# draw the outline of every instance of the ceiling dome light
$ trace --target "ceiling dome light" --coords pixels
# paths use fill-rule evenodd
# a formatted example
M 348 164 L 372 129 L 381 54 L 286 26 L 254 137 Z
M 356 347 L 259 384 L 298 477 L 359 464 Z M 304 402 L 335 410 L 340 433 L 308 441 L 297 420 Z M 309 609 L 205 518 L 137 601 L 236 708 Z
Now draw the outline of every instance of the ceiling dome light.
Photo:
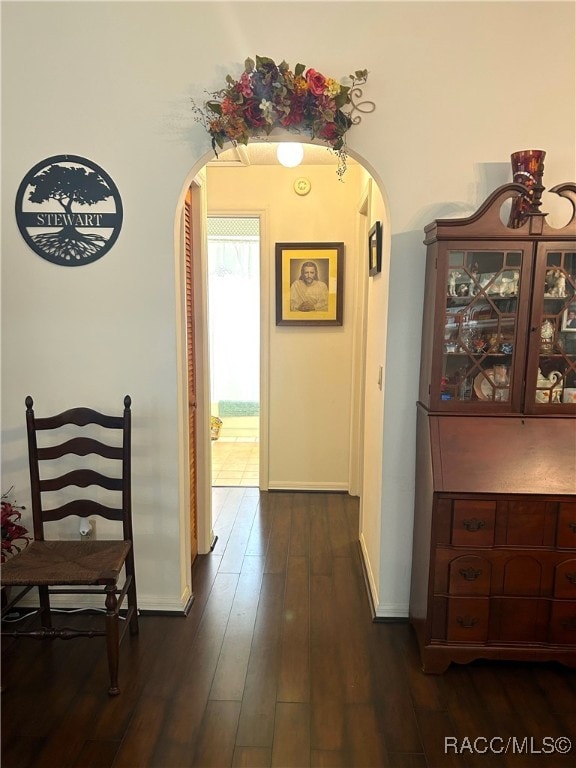
M 304 153 L 303 145 L 300 143 L 287 142 L 278 144 L 277 151 L 277 160 L 284 166 L 290 168 L 298 166 L 302 161 Z

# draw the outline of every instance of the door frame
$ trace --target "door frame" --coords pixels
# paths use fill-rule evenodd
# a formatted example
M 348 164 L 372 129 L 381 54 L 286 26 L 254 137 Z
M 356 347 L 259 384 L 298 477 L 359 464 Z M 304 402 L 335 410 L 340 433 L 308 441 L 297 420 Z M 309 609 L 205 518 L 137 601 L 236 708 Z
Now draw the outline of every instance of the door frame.
M 270 314 L 270 266 L 266 254 L 271 253 L 267 227 L 268 213 L 267 208 L 241 209 L 217 209 L 206 211 L 206 217 L 240 218 L 247 217 L 259 219 L 260 244 L 259 265 L 260 291 L 260 352 L 259 356 L 260 382 L 259 437 L 259 490 L 268 491 L 269 475 L 269 374 Z M 207 308 L 209 299 L 208 292 L 208 284 L 206 279 L 204 286 L 205 299 Z M 209 342 L 207 337 L 204 344 L 208 350 Z M 212 470 L 210 461 L 210 486 L 212 482 L 211 474 Z M 210 401 L 207 408 L 210 409 Z
M 349 494 L 355 496 L 362 497 L 363 479 L 365 412 L 366 353 L 367 337 L 367 305 L 368 283 L 367 269 L 360 267 L 356 272 L 354 327 L 352 355 L 353 359 L 353 371 L 351 401 L 351 413 L 349 479 Z M 356 213 L 357 227 L 356 237 L 358 254 L 364 253 L 368 237 L 372 189 L 372 180 L 369 178 L 359 200 Z

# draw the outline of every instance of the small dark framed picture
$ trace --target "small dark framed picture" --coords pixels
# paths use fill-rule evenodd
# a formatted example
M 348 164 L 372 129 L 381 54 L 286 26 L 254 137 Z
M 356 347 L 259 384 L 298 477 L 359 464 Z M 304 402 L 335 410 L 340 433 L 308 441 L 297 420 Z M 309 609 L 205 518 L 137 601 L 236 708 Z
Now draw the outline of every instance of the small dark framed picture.
M 382 264 L 382 225 L 380 221 L 376 221 L 372 228 L 370 229 L 368 237 L 368 247 L 369 275 L 372 276 L 381 272 Z
M 334 243 L 276 243 L 276 325 L 343 325 L 344 257 L 344 242 Z
M 564 311 L 562 319 L 562 323 L 561 330 L 565 332 L 576 332 L 576 303 L 571 303 Z

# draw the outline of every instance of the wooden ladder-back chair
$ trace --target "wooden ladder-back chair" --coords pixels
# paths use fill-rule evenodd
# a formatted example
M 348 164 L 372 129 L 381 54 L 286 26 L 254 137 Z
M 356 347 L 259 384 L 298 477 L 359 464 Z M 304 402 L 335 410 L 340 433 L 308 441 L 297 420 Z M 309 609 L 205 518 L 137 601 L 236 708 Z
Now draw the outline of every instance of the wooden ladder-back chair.
M 3 626 L 3 634 L 14 637 L 29 637 L 41 639 L 106 636 L 111 695 L 118 695 L 119 646 L 128 626 L 132 635 L 138 634 L 138 619 L 131 510 L 131 397 L 125 396 L 123 416 L 108 416 L 84 407 L 71 409 L 52 417 L 36 418 L 31 396 L 25 400 L 31 486 L 34 539 L 27 547 L 3 564 L 1 583 L 19 594 L 8 599 L 2 610 L 3 617 L 32 589 L 38 587 L 41 627 L 7 631 Z M 52 623 L 50 595 L 99 594 L 106 596 L 104 629 L 57 627 Z M 117 540 L 90 538 L 81 541 L 79 524 L 75 525 L 76 540 L 45 539 L 45 523 L 63 520 L 71 515 L 83 518 L 97 516 L 122 523 L 122 538 Z M 68 498 L 79 494 L 78 488 L 89 488 L 93 498 Z M 102 467 L 112 465 L 118 465 L 119 471 L 110 476 L 101 473 Z M 121 627 L 120 610 L 126 596 L 128 607 Z M 95 432 L 98 439 L 78 430 L 89 425 L 89 433 Z M 64 441 L 54 444 L 63 435 Z M 111 498 L 114 506 L 107 506 Z

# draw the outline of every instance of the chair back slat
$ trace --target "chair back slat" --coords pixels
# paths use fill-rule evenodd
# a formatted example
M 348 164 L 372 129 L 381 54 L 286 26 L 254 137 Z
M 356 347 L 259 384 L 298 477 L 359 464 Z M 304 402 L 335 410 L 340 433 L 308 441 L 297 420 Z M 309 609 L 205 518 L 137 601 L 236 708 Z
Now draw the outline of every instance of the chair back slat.
M 80 407 L 71 409 L 51 417 L 35 418 L 35 426 L 36 430 L 48 430 L 62 427 L 68 424 L 72 424 L 78 426 L 86 426 L 89 424 L 96 424 L 105 427 L 115 429 L 123 429 L 123 417 L 108 416 L 89 408 Z
M 119 460 L 123 460 L 123 452 L 122 447 L 111 446 L 94 439 L 82 437 L 72 439 L 60 444 L 53 446 L 38 448 L 37 453 L 38 460 L 52 460 L 70 454 L 85 456 L 89 454 L 95 454 L 106 458 Z
M 81 517 L 88 517 L 93 515 L 97 515 L 106 519 L 121 522 L 123 519 L 123 509 L 109 507 L 92 500 L 78 499 L 56 508 L 43 511 L 43 518 L 45 522 L 51 522 L 64 519 L 70 515 L 77 515 Z
M 41 492 L 53 491 L 60 490 L 69 486 L 83 487 L 84 488 L 94 485 L 113 491 L 121 491 L 123 487 L 122 478 L 112 478 L 90 469 L 81 469 L 69 472 L 61 476 L 39 481 L 39 487 Z
M 96 515 L 122 523 L 124 539 L 132 539 L 131 500 L 131 397 L 125 396 L 123 416 L 110 416 L 86 407 L 72 408 L 51 417 L 35 417 L 33 399 L 29 395 L 26 399 L 26 418 L 29 453 L 34 539 L 44 540 L 44 522 L 62 520 L 70 515 L 85 517 Z M 97 494 L 91 498 L 70 500 L 69 486 L 88 488 L 94 486 L 119 495 L 115 500 Z M 38 446 L 37 433 L 46 430 L 54 430 L 49 442 L 57 443 L 59 428 L 63 433 L 60 444 Z M 74 429 L 96 424 L 98 434 L 89 436 L 74 436 Z M 116 477 L 108 476 L 106 466 L 102 472 L 102 459 L 117 460 L 116 468 L 110 472 Z M 44 508 L 45 497 L 50 496 L 49 509 Z M 109 445 L 106 437 L 107 429 L 113 444 Z M 117 431 L 120 431 L 122 444 L 118 445 L 120 441 Z

